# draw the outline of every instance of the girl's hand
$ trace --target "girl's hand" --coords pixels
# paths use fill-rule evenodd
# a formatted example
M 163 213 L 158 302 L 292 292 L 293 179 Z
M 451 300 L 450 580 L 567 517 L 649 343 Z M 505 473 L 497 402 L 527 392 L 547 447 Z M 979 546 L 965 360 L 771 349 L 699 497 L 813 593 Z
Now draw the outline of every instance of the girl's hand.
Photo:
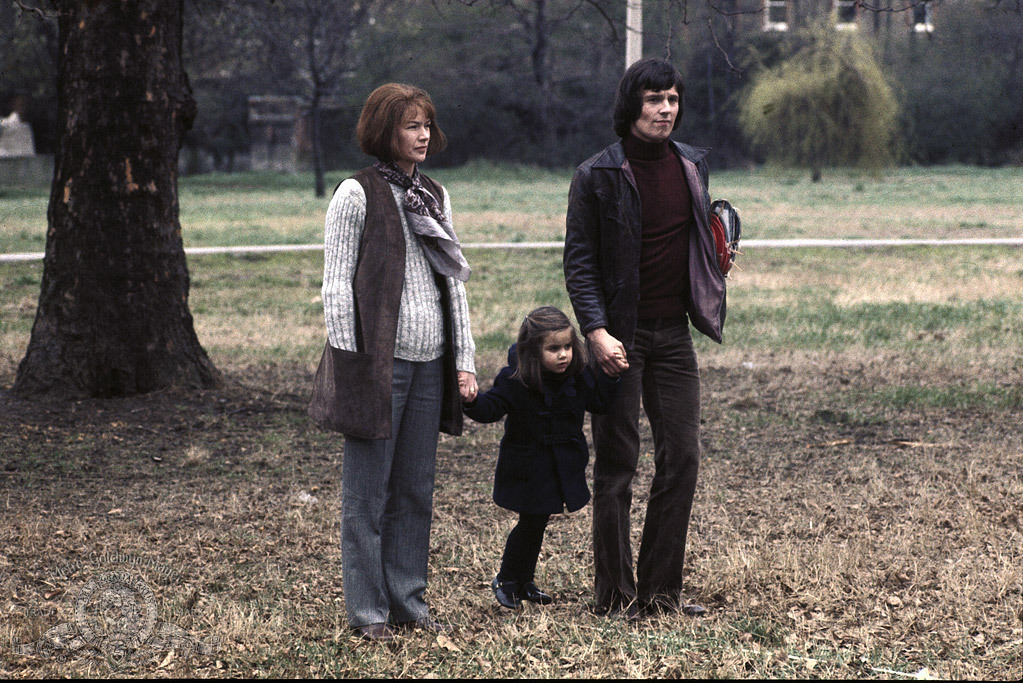
M 463 403 L 472 403 L 476 398 L 478 390 L 475 376 L 472 372 L 458 371 L 457 375 L 458 381 L 458 386 L 461 399 Z
M 629 367 L 625 348 L 621 342 L 609 334 L 604 327 L 593 330 L 587 335 L 590 342 L 590 347 L 595 359 L 605 374 L 611 377 L 618 377 L 620 373 Z

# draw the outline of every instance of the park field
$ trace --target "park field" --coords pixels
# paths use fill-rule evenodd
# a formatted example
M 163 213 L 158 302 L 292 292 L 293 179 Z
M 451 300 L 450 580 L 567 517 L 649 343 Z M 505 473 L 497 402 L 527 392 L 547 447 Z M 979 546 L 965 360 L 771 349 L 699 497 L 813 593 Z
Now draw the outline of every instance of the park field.
M 192 256 L 190 304 L 200 340 L 223 375 L 220 387 L 203 391 L 167 390 L 140 397 L 33 403 L 9 392 L 28 341 L 42 274 L 42 262 L 0 264 L 0 615 L 0 677 L 396 677 L 1018 679 L 1023 665 L 1023 276 L 1023 249 L 990 247 L 905 247 L 878 249 L 745 249 L 730 280 L 724 345 L 697 340 L 703 380 L 703 456 L 687 555 L 686 600 L 707 606 L 708 617 L 661 616 L 633 624 L 592 615 L 591 508 L 551 520 L 537 579 L 557 603 L 513 612 L 499 608 L 489 588 L 514 517 L 489 500 L 500 426 L 466 423 L 465 435 L 440 441 L 428 597 L 435 617 L 453 626 L 447 635 L 409 634 L 388 647 L 359 642 L 346 627 L 340 572 L 339 529 L 342 439 L 313 425 L 304 413 L 323 340 L 320 252 Z M 837 173 L 821 182 L 764 171 L 714 174 L 711 191 L 741 208 L 745 237 L 1023 237 L 1022 170 L 953 168 L 899 170 L 882 180 Z M 188 246 L 320 242 L 326 201 L 312 198 L 310 179 L 247 175 L 182 179 L 181 206 L 184 240 Z M 568 172 L 477 166 L 436 172 L 454 198 L 456 224 L 463 242 L 561 240 Z M 210 646 L 201 655 L 167 647 L 118 663 L 87 649 L 25 653 L 24 645 L 80 618 L 77 602 L 98 575 L 130 570 L 152 589 L 159 620 Z M 540 303 L 568 308 L 558 248 L 534 250 L 467 250 L 474 273 L 468 285 L 480 383 L 488 387 L 524 313 Z M 46 193 L 8 191 L 0 196 L 2 252 L 42 251 Z M 650 431 L 645 422 L 641 471 L 634 488 L 636 545 L 652 469 Z
M 826 174 L 822 182 L 812 184 L 807 173 L 794 171 L 728 171 L 711 174 L 711 197 L 728 199 L 742 211 L 746 236 L 759 239 L 810 238 L 994 238 L 1023 236 L 1022 167 L 983 169 L 955 166 L 894 169 L 880 179 L 842 171 Z M 329 198 L 315 199 L 309 175 L 290 176 L 261 173 L 195 175 L 181 179 L 179 187 L 183 236 L 186 247 L 322 243 L 323 222 Z M 561 241 L 564 235 L 564 215 L 571 172 L 479 163 L 455 169 L 440 169 L 430 173 L 446 186 L 452 197 L 456 231 L 464 243 Z M 42 252 L 45 246 L 47 190 L 0 189 L 0 253 Z M 326 178 L 329 191 L 349 174 L 332 172 Z

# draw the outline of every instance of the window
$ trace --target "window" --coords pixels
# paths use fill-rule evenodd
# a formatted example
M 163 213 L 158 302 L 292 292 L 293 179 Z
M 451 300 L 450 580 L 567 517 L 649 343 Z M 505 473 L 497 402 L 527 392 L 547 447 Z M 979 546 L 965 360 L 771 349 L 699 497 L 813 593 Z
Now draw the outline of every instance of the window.
M 789 29 L 788 0 L 764 0 L 764 15 L 765 19 L 764 28 L 765 31 L 786 31 Z
M 836 14 L 836 28 L 840 30 L 855 30 L 857 27 L 856 21 L 857 17 L 857 0 L 833 0 L 833 7 Z
M 930 2 L 923 2 L 913 7 L 913 31 L 920 33 L 932 33 L 934 29 L 933 24 L 932 10 Z

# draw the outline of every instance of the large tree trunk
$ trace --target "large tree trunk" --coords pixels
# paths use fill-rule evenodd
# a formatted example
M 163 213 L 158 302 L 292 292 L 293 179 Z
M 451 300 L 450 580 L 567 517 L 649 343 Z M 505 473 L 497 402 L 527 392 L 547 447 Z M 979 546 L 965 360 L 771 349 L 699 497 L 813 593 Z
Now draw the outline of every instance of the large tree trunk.
M 197 339 L 188 305 L 189 280 L 178 215 L 177 162 L 182 137 L 195 117 L 195 105 L 181 59 L 182 0 L 94 0 L 90 2 L 60 0 L 60 40 L 58 78 L 60 136 L 48 213 L 48 229 L 41 294 L 28 350 L 18 369 L 15 391 L 21 395 L 98 396 L 131 395 L 173 385 L 202 387 L 214 384 L 218 374 Z

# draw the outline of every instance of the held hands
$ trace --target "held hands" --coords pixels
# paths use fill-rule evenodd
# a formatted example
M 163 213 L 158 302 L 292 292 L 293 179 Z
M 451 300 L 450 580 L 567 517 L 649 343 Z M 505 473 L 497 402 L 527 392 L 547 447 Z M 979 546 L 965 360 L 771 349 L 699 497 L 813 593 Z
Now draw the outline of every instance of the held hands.
M 458 371 L 457 376 L 460 396 L 463 403 L 471 403 L 476 399 L 478 390 L 475 375 L 472 373 L 464 371 Z
M 605 374 L 611 377 L 618 377 L 621 372 L 629 368 L 625 347 L 621 342 L 609 334 L 605 328 L 598 328 L 589 332 L 587 336 L 590 343 L 590 347 L 595 359 Z

